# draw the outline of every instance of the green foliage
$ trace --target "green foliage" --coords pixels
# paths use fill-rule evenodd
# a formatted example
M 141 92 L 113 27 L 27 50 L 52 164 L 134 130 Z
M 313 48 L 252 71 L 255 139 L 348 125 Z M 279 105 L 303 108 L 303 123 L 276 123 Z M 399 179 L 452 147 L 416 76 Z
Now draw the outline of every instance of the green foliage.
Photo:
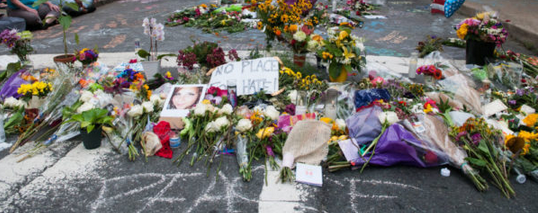
M 20 61 L 16 61 L 18 62 L 10 63 L 8 64 L 6 70 L 6 71 L 0 73 L 0 82 L 2 82 L 12 75 L 13 74 L 23 68 Z
M 105 125 L 112 125 L 112 121 L 114 117 L 106 115 L 108 114 L 108 110 L 104 109 L 96 108 L 90 110 L 82 112 L 81 114 L 76 114 L 72 115 L 71 119 L 66 122 L 79 122 L 81 126 L 81 128 L 86 129 L 89 134 L 96 126 Z

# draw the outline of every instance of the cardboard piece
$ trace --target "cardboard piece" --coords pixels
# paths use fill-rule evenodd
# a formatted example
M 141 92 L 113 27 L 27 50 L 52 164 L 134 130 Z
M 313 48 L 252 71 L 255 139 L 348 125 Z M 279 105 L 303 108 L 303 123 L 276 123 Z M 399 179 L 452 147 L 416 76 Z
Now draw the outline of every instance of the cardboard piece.
M 279 61 L 272 57 L 268 57 L 251 60 L 247 60 L 236 62 L 227 63 L 216 68 L 211 73 L 211 79 L 208 87 L 214 86 L 223 89 L 227 89 L 227 83 L 234 83 L 237 87 L 237 91 L 238 95 L 250 95 L 260 91 L 262 89 L 269 94 L 279 90 L 278 80 L 279 72 Z

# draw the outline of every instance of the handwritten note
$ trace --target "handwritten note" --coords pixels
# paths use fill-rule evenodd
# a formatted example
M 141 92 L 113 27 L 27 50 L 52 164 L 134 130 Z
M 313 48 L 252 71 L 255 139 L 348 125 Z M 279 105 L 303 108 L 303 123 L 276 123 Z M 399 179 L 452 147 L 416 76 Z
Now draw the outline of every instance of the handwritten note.
M 279 85 L 278 86 L 279 64 L 275 58 L 259 58 L 261 59 L 247 60 L 229 63 L 220 66 L 212 73 L 209 87 L 214 86 L 225 90 L 228 84 L 235 84 L 237 87 L 237 91 L 238 95 L 250 95 L 263 89 L 265 93 L 271 93 L 278 91 Z

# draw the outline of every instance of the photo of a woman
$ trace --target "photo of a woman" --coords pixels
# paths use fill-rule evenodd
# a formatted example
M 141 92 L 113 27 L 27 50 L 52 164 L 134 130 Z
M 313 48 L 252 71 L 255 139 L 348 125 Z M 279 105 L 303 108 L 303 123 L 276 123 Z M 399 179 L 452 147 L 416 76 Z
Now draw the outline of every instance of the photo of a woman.
M 180 86 L 173 88 L 173 92 L 169 100 L 167 109 L 174 110 L 188 110 L 193 108 L 200 100 L 202 96 L 203 88 L 205 87 L 196 85 L 197 86 L 190 86 L 184 85 L 186 86 Z

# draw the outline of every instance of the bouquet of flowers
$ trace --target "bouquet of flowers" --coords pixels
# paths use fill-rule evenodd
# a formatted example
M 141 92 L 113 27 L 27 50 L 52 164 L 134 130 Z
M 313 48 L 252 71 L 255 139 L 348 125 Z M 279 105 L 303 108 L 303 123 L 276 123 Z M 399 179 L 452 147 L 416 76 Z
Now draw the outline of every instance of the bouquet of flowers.
M 454 127 L 450 134 L 458 145 L 462 146 L 469 156 L 466 159 L 473 167 L 482 169 L 489 174 L 493 181 L 492 183 L 501 190 L 506 197 L 509 198 L 515 194 L 515 193 L 508 179 L 508 173 L 506 169 L 506 159 L 501 152 L 504 148 L 502 133 L 498 130 L 494 130 L 488 125 L 484 119 L 469 118 L 462 127 Z
M 295 105 L 300 104 L 298 100 L 302 100 L 304 106 L 309 106 L 313 104 L 319 99 L 321 98 L 322 93 L 329 87 L 325 81 L 321 81 L 314 75 L 304 76 L 299 72 L 295 72 L 285 66 L 280 72 L 279 85 L 285 85 L 287 97 L 288 97 L 290 102 Z
M 252 178 L 251 163 L 249 158 L 249 154 L 247 149 L 250 138 L 252 134 L 252 130 L 253 128 L 251 120 L 247 118 L 241 118 L 237 123 L 235 127 L 236 133 L 236 138 L 235 142 L 236 152 L 237 164 L 238 162 L 240 168 L 239 172 L 243 177 L 244 180 L 248 181 Z
M 17 93 L 21 95 L 24 100 L 28 101 L 34 96 L 41 98 L 46 97 L 52 90 L 52 84 L 50 83 L 45 82 L 41 81 L 37 81 L 31 84 L 21 84 L 17 91 Z
M 178 66 L 182 66 L 188 68 L 186 69 L 192 70 L 196 64 L 200 65 L 202 67 L 206 67 L 209 69 L 219 66 L 226 63 L 226 56 L 232 61 L 239 61 L 240 59 L 235 49 L 230 50 L 227 55 L 224 52 L 221 47 L 219 47 L 217 43 L 210 42 L 206 42 L 198 43 L 193 41 L 194 45 L 179 51 L 177 59 Z
M 422 58 L 434 51 L 443 51 L 442 44 L 443 46 L 443 39 L 433 35 L 428 35 L 426 39 L 427 40 L 421 41 L 419 42 L 417 47 L 415 49 L 420 52 L 419 53 L 419 57 Z
M 77 51 L 75 54 L 76 60 L 80 61 L 83 65 L 87 65 L 97 61 L 98 57 L 98 51 L 96 48 L 92 49 L 85 48 L 80 51 Z
M 485 12 L 478 14 L 472 18 L 468 18 L 459 23 L 456 27 L 457 32 L 457 36 L 461 39 L 467 40 L 471 39 L 473 40 L 494 43 L 498 46 L 502 45 L 506 40 L 508 33 L 504 28 L 501 21 L 498 18 L 496 13 L 492 12 Z
M 207 14 L 210 14 L 211 10 L 214 10 L 216 7 L 216 5 L 210 5 L 210 7 L 209 7 L 205 4 L 201 4 L 201 5 L 175 12 L 170 15 L 165 24 L 167 26 L 175 26 L 185 24 L 195 20 L 196 19 Z
M 282 38 L 281 36 L 282 32 L 288 32 L 295 33 L 297 30 L 297 24 L 303 23 L 303 14 L 311 9 L 312 5 L 309 0 L 301 0 L 295 1 L 295 3 L 290 5 L 284 0 L 278 0 L 276 6 L 272 4 L 272 1 L 268 1 L 257 3 L 256 11 L 260 20 L 257 25 L 257 29 L 264 31 L 266 35 L 267 48 L 271 49 L 271 42 L 277 38 Z M 311 24 L 313 23 L 307 21 L 306 24 Z M 312 24 L 309 26 L 313 28 Z
M 20 61 L 23 62 L 28 61 L 27 55 L 33 51 L 33 49 L 30 43 L 33 37 L 32 33 L 29 31 L 18 32 L 15 28 L 11 30 L 7 29 L 0 33 L 0 43 L 5 44 L 9 48 L 11 53 L 16 54 Z
M 362 55 L 364 51 L 363 39 L 357 37 L 351 34 L 351 28 L 347 27 L 341 27 L 336 29 L 332 28 L 328 30 L 328 40 L 324 40 L 321 48 L 317 51 L 317 55 L 322 58 L 323 61 L 329 63 L 329 75 L 332 79 L 336 79 L 343 73 L 342 70 L 350 72 L 355 68 L 359 73 L 366 64 L 366 59 Z
M 442 79 L 443 76 L 442 71 L 443 70 L 439 69 L 436 65 L 424 65 L 418 68 L 417 67 L 416 73 L 420 75 L 420 74 L 424 74 L 426 76 L 430 76 L 438 80 Z

